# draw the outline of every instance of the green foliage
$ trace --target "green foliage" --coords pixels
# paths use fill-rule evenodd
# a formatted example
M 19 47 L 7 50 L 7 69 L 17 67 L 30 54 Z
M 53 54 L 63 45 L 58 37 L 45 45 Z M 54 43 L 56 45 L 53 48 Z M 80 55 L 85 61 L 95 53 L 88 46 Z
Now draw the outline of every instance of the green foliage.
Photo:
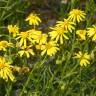
M 70 44 L 68 45 L 66 45 L 67 43 L 63 46 L 65 49 L 62 48 L 62 52 L 60 51 L 56 56 L 48 58 L 46 55 L 45 58 L 42 57 L 41 56 L 39 61 L 39 56 L 32 58 L 28 61 L 31 63 L 27 65 L 29 65 L 31 70 L 30 69 L 29 73 L 23 74 L 19 74 L 19 76 L 17 76 L 17 81 L 12 83 L 10 81 L 6 83 L 6 82 L 1 79 L 0 80 L 0 96 L 96 96 L 96 63 L 95 59 L 93 64 L 93 61 L 92 64 L 85 68 L 81 68 L 79 65 L 79 62 L 78 62 L 74 60 L 73 62 L 72 54 L 76 52 L 75 48 L 77 48 L 79 44 L 76 44 L 79 42 L 75 42 L 74 44 L 74 38 L 71 38 Z M 32 8 L 30 6 L 32 1 L 26 0 L 0 0 L 0 35 L 3 34 L 7 35 L 6 34 L 7 28 L 6 28 L 8 24 L 19 24 L 20 28 L 25 28 L 26 27 L 24 23 L 25 17 L 26 16 L 29 14 L 28 9 Z M 55 10 L 56 13 L 53 14 L 58 14 L 59 19 L 60 18 L 67 17 L 70 9 L 77 8 L 84 9 L 87 14 L 88 14 L 85 24 L 82 24 L 81 22 L 80 26 L 76 26 L 79 28 L 89 27 L 90 25 L 94 24 L 94 23 L 96 19 L 95 15 L 96 11 L 95 4 L 94 0 L 87 1 L 87 0 L 85 2 L 81 2 L 85 0 L 66 0 L 68 1 L 67 4 L 62 3 L 60 4 L 59 9 Z M 14 58 L 13 56 L 14 63 L 24 64 L 28 62 L 26 59 L 20 60 L 18 58 Z M 77 49 L 85 50 L 88 49 L 90 53 L 90 46 L 86 45 L 87 46 L 82 46 Z M 42 3 L 41 4 L 39 0 L 36 0 L 39 2 L 36 2 L 38 6 L 43 6 Z M 0 39 L 3 38 L 9 39 L 9 37 L 3 36 L 4 37 L 0 37 Z M 90 44 L 92 49 L 93 49 L 94 44 Z M 66 52 L 66 46 L 70 46 L 69 49 L 68 48 Z M 43 17 L 45 16 L 41 16 L 41 20 Z M 88 41 L 84 42 L 83 41 L 84 44 Z M 95 47 L 94 51 L 94 53 L 96 49 Z M 72 44 L 72 46 L 69 45 Z M 15 49 L 14 49 L 15 51 L 17 50 Z M 0 54 L 1 56 L 1 52 Z

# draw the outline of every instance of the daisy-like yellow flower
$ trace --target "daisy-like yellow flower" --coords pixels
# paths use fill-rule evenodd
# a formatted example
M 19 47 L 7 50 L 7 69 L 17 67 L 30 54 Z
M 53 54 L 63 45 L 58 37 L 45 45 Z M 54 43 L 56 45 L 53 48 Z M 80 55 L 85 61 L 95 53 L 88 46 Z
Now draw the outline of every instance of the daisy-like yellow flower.
M 63 29 L 65 28 L 63 28 L 59 26 L 55 26 L 54 28 L 50 28 L 53 30 L 50 32 L 49 31 L 49 35 L 53 41 L 54 40 L 57 44 L 58 41 L 60 41 L 60 44 L 63 44 L 64 40 L 65 39 L 69 39 L 66 34 L 67 33 L 69 32 Z
M 34 29 L 31 29 L 26 31 L 30 34 L 28 35 L 33 38 L 33 35 L 37 33 L 40 33 L 42 31 Z
M 57 54 L 55 53 L 59 50 L 58 45 L 59 44 L 55 44 L 57 43 L 53 41 L 49 41 L 49 42 L 41 46 L 41 51 L 42 49 L 41 55 L 45 55 L 43 54 L 47 53 L 47 55 L 51 56 Z
M 40 25 L 38 24 L 42 21 L 41 20 L 37 15 L 38 14 L 33 13 L 29 13 L 31 14 L 26 18 L 26 21 L 29 21 L 29 25 L 35 25 L 33 26 L 38 25 Z
M 85 30 L 77 30 L 76 33 L 79 37 L 81 41 L 82 40 L 86 40 L 86 35 L 87 31 Z
M 76 29 L 75 28 L 74 25 L 76 24 L 68 19 L 64 19 L 64 21 L 57 21 L 56 27 L 57 26 L 62 26 L 60 27 L 64 28 L 64 30 L 72 32 L 72 30 Z
M 24 32 L 20 32 L 22 33 L 18 34 L 18 37 L 16 38 L 17 40 L 20 39 L 19 43 L 20 45 L 18 46 L 22 46 L 26 47 L 27 45 L 28 40 L 29 41 L 32 42 L 32 38 L 30 36 L 28 31 Z
M 7 26 L 9 33 L 10 33 L 14 36 L 12 37 L 16 37 L 16 36 L 19 32 L 19 27 L 16 25 L 12 26 L 14 25 L 8 25 L 8 28 Z
M 33 40 L 37 43 L 41 45 L 41 44 L 45 44 L 47 41 L 47 36 L 48 38 L 47 34 L 42 34 L 42 31 L 36 31 L 38 32 L 34 32 L 32 35 Z
M 7 61 L 5 57 L 1 57 L 0 55 L 0 77 L 7 81 L 10 79 L 12 81 L 14 81 L 15 78 L 12 73 L 12 65 L 11 67 L 10 62 Z
M 6 48 L 11 47 L 13 47 L 13 44 L 11 43 L 6 42 L 8 41 L 2 40 L 4 41 L 0 41 L 0 50 L 6 51 Z
M 79 22 L 84 20 L 86 15 L 86 13 L 85 12 L 78 9 L 73 9 L 73 10 L 69 12 L 69 16 L 68 19 L 74 21 L 72 22 L 77 22 L 75 21 Z
M 17 53 L 21 56 L 20 57 L 24 56 L 28 56 L 26 57 L 29 58 L 31 54 L 32 55 L 36 55 L 35 54 L 33 51 L 32 46 L 25 46 L 27 47 L 22 46 L 20 51 Z
M 86 52 L 87 53 L 82 53 L 80 50 L 77 54 L 76 52 L 74 59 L 75 58 L 79 59 L 80 62 L 80 66 L 86 66 L 91 63 L 88 61 L 91 59 L 90 55 Z
M 92 41 L 96 41 L 96 26 L 94 24 L 93 27 L 89 28 L 88 27 L 87 35 L 90 37 L 92 37 Z

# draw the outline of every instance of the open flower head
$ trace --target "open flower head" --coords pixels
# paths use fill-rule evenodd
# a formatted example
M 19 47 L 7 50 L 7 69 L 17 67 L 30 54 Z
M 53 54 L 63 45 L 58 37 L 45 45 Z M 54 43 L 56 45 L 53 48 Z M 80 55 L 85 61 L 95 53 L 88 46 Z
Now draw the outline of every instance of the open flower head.
M 31 40 L 30 38 L 31 43 L 35 44 L 36 40 L 33 39 L 35 35 L 36 34 L 42 32 L 40 30 L 32 29 L 25 31 L 28 33 L 28 37 L 31 38 Z
M 86 40 L 86 35 L 87 31 L 85 30 L 77 30 L 76 33 L 78 36 L 80 40 Z
M 33 26 L 38 25 L 40 25 L 38 24 L 42 21 L 41 20 L 37 15 L 38 14 L 33 13 L 29 13 L 31 14 L 26 18 L 26 21 L 29 21 L 29 25 L 35 25 Z
M 56 27 L 57 26 L 62 26 L 60 27 L 64 28 L 64 30 L 72 32 L 72 30 L 76 29 L 75 28 L 74 25 L 76 24 L 68 19 L 64 19 L 64 21 L 57 21 Z
M 87 53 L 82 53 L 80 50 L 77 54 L 76 52 L 74 59 L 75 58 L 79 59 L 80 62 L 80 66 L 86 66 L 91 63 L 88 61 L 91 59 L 90 55 L 86 52 Z
M 32 29 L 26 31 L 28 32 L 30 37 L 33 38 L 35 34 L 42 33 L 40 30 Z
M 22 46 L 26 47 L 28 42 L 28 41 L 32 42 L 32 40 L 31 36 L 30 36 L 28 31 L 24 32 L 20 32 L 22 33 L 18 34 L 18 37 L 16 38 L 17 40 L 20 39 L 19 42 L 20 45 L 18 46 Z
M 5 50 L 9 47 L 13 47 L 13 44 L 11 43 L 6 42 L 8 41 L 2 40 L 4 41 L 0 41 L 0 50 L 7 51 Z
M 55 53 L 59 50 L 58 45 L 57 43 L 53 41 L 49 41 L 49 42 L 41 46 L 41 51 L 42 49 L 41 55 L 45 55 L 43 54 L 47 53 L 47 55 L 51 56 L 57 54 Z
M 56 26 L 50 29 L 52 29 L 51 33 L 50 31 L 49 34 L 52 40 L 54 40 L 56 42 L 60 41 L 60 44 L 63 44 L 65 38 L 66 39 L 68 40 L 69 39 L 67 35 L 65 34 L 69 32 L 65 30 L 63 30 L 65 29 L 59 26 Z
M 96 41 L 96 26 L 94 24 L 93 27 L 89 28 L 88 29 L 87 33 L 88 37 L 92 37 L 92 41 Z
M 36 31 L 38 32 L 34 32 L 32 35 L 33 40 L 37 43 L 41 45 L 41 44 L 45 44 L 47 41 L 47 36 L 48 38 L 47 34 L 43 34 L 42 31 Z
M 19 32 L 19 27 L 16 25 L 12 26 L 14 25 L 8 25 L 8 29 L 9 33 L 13 35 L 13 37 L 17 37 L 16 36 Z
M 84 20 L 86 15 L 86 13 L 85 12 L 78 9 L 73 9 L 73 10 L 69 12 L 69 16 L 68 19 L 74 22 L 77 22 L 75 21 L 79 22 Z
M 16 80 L 15 79 L 15 78 L 12 73 L 12 65 L 11 67 L 10 62 L 7 61 L 5 57 L 1 57 L 0 55 L 0 77 L 7 81 L 10 79 L 12 81 Z
M 17 53 L 21 56 L 19 57 L 26 56 L 28 59 L 30 56 L 31 55 L 35 55 L 35 53 L 33 51 L 32 46 L 25 46 L 27 47 L 22 46 L 20 51 Z

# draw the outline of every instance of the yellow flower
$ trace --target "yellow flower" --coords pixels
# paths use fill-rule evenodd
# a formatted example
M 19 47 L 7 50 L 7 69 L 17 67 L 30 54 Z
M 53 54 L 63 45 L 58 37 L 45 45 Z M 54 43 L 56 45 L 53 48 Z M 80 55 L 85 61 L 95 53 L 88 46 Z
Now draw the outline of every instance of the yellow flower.
M 31 47 L 33 46 L 25 46 L 27 47 L 22 46 L 20 51 L 18 53 L 20 56 L 21 58 L 23 55 L 27 56 L 27 59 L 28 57 L 29 59 L 30 55 L 35 55 L 32 48 Z
M 54 26 L 56 27 L 50 29 L 52 29 L 51 33 L 50 31 L 49 34 L 52 40 L 55 40 L 56 44 L 59 40 L 61 45 L 62 44 L 63 44 L 64 39 L 69 39 L 66 35 L 67 31 L 63 30 L 65 29 L 59 26 Z
M 43 45 L 42 44 L 40 45 L 39 43 L 37 46 L 36 44 L 36 49 L 41 50 L 41 49 Z
M 75 21 L 79 22 L 84 20 L 86 15 L 87 14 L 83 11 L 76 9 L 72 9 L 74 10 L 70 11 L 68 19 L 74 21 L 72 22 L 77 22 Z
M 77 30 L 76 33 L 80 38 L 80 40 L 86 40 L 86 32 L 87 34 L 86 30 Z
M 94 24 L 92 28 L 88 28 L 88 29 L 87 33 L 89 37 L 92 37 L 92 41 L 95 41 L 96 39 L 96 26 Z
M 5 41 L 0 41 L 0 50 L 6 51 L 6 48 L 11 47 L 12 47 L 13 44 L 12 43 L 8 43 L 8 42 L 4 40 Z
M 90 55 L 86 52 L 87 53 L 83 53 L 80 51 L 77 53 L 76 53 L 74 58 L 76 58 L 80 60 L 80 66 L 86 66 L 91 63 L 88 61 L 91 59 Z
M 30 37 L 32 38 L 34 34 L 39 33 L 40 33 L 40 31 L 35 29 L 31 29 L 26 31 L 28 32 Z
M 13 25 L 8 25 L 8 29 L 9 33 L 12 33 L 13 37 L 16 37 L 17 33 L 19 33 L 19 29 L 17 25 L 11 26 Z
M 37 43 L 41 45 L 41 44 L 45 44 L 47 41 L 47 36 L 48 38 L 47 34 L 42 34 L 42 31 L 39 31 L 35 32 L 34 30 L 34 33 L 32 35 L 33 40 Z
M 21 47 L 22 46 L 24 45 L 25 48 L 27 45 L 28 40 L 29 41 L 32 42 L 32 38 L 30 36 L 28 31 L 24 32 L 20 32 L 22 33 L 18 34 L 18 37 L 16 38 L 17 40 L 20 39 L 19 43 Z
M 29 25 L 35 25 L 33 26 L 38 25 L 40 25 L 38 24 L 42 21 L 41 20 L 37 15 L 38 14 L 31 13 L 26 19 L 26 21 L 29 21 Z
M 73 30 L 76 28 L 74 27 L 75 23 L 67 19 L 64 19 L 64 21 L 57 21 L 57 22 L 56 26 L 60 26 L 64 28 L 64 30 L 72 32 L 72 30 Z
M 0 77 L 7 81 L 8 81 L 9 78 L 11 81 L 14 81 L 15 78 L 12 73 L 12 66 L 11 66 L 9 61 L 8 63 L 5 57 L 1 57 L 0 55 Z
M 59 49 L 57 44 L 55 43 L 57 42 L 51 41 L 50 41 L 44 45 L 41 46 L 41 51 L 42 49 L 41 55 L 45 55 L 43 54 L 47 53 L 47 55 L 51 56 L 56 54 L 56 53 Z

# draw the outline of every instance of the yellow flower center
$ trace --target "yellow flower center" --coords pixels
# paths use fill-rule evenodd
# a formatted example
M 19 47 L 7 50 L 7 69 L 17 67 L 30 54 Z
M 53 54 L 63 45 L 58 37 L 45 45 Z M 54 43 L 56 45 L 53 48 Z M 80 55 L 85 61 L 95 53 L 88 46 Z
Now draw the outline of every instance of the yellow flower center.
M 45 36 L 42 34 L 38 36 L 38 40 L 40 41 L 41 40 L 45 37 L 46 39 L 46 36 Z
M 46 49 L 49 49 L 53 46 L 51 44 L 46 44 Z
M 0 69 L 4 68 L 6 66 L 4 64 L 0 64 Z
M 15 33 L 16 33 L 18 29 L 15 27 L 13 27 L 12 32 Z
M 34 20 L 37 18 L 35 16 L 31 16 L 31 19 Z
M 64 20 L 64 26 L 68 26 L 70 23 L 69 24 L 68 20 Z
M 84 54 L 82 54 L 80 60 L 85 59 L 87 60 Z
M 78 10 L 74 10 L 74 14 L 76 15 L 80 15 L 80 11 Z
M 57 29 L 57 33 L 60 35 L 63 35 L 64 33 L 64 28 L 59 28 L 61 29 Z
M 29 34 L 27 33 L 29 32 L 21 32 L 21 37 L 25 39 L 27 38 Z
M 82 35 L 87 33 L 85 32 L 87 31 L 84 30 L 80 31 L 81 36 Z

